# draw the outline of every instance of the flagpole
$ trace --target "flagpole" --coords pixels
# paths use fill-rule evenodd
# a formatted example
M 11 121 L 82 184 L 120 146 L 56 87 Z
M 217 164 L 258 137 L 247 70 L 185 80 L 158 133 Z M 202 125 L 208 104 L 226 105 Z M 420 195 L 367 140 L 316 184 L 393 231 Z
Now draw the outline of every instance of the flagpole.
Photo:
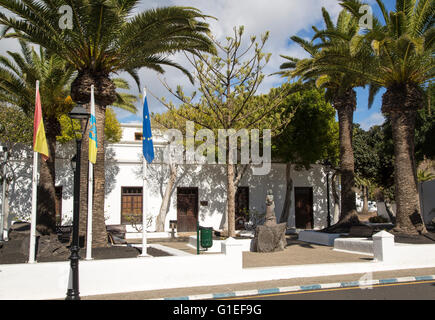
M 34 151 L 33 154 L 33 165 L 32 188 L 32 202 L 30 226 L 30 235 L 29 254 L 29 258 L 28 263 L 35 263 L 35 256 L 36 234 L 36 221 L 37 215 L 36 217 L 37 207 L 37 187 L 38 179 L 37 175 L 38 171 L 38 152 Z M 36 81 L 36 95 L 39 91 L 39 81 Z
M 142 174 L 143 183 L 142 196 L 143 194 L 142 205 L 143 210 L 142 215 L 143 215 L 142 228 L 142 252 L 140 256 L 143 257 L 148 257 L 147 250 L 147 223 L 146 219 L 148 210 L 147 204 L 148 206 L 148 192 L 146 184 L 147 168 L 147 162 L 143 154 L 142 156 L 142 164 L 143 176 Z M 143 91 L 144 89 L 143 103 L 145 102 L 146 96 L 146 90 L 144 87 Z
M 35 254 L 36 234 L 36 222 L 37 200 L 37 183 L 38 179 L 37 175 L 38 169 L 38 153 L 33 151 L 33 167 L 32 190 L 32 206 L 30 226 L 31 227 L 30 232 L 29 258 L 28 263 L 35 263 Z
M 92 260 L 92 219 L 93 197 L 93 166 L 92 162 L 89 161 L 89 174 L 88 185 L 89 185 L 88 192 L 88 205 L 87 226 L 87 234 L 86 238 L 87 242 L 86 251 L 86 260 Z
M 87 234 L 86 238 L 87 242 L 86 251 L 86 260 L 92 260 L 92 228 L 93 228 L 92 224 L 93 202 L 93 163 L 89 160 L 88 181 L 88 203 L 87 226 Z M 94 103 L 94 84 L 91 87 L 91 113 L 93 112 L 92 108 Z

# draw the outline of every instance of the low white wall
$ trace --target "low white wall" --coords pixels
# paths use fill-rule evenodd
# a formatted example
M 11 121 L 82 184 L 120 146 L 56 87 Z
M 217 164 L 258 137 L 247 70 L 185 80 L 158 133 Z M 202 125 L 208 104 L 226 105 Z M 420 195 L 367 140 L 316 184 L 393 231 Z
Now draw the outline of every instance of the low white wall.
M 334 250 L 336 251 L 340 251 L 354 253 L 365 254 L 373 256 L 373 241 L 366 238 L 338 238 L 334 240 Z
M 236 279 L 230 275 L 233 269 L 237 275 L 242 268 L 242 253 L 240 244 L 227 242 L 222 254 L 161 257 L 157 258 L 147 257 L 143 258 L 84 261 L 80 261 L 79 268 L 80 283 L 79 288 L 80 296 L 89 295 L 182 287 L 222 284 L 222 278 L 232 282 Z M 69 262 L 54 262 L 48 263 L 0 265 L 0 299 L 47 299 L 64 298 L 67 293 L 70 268 Z
M 435 252 L 433 245 L 396 245 L 393 256 L 379 256 L 379 250 L 375 248 L 375 261 L 369 261 L 350 263 L 338 263 L 249 268 L 242 268 L 242 245 L 231 239 L 222 246 L 222 254 L 198 255 L 170 257 L 122 259 L 86 261 L 80 261 L 80 296 L 175 288 L 218 285 L 233 283 L 253 282 L 297 278 L 374 272 L 405 269 L 425 268 L 435 267 Z M 69 273 L 70 269 L 69 262 L 56 262 L 51 263 L 0 265 L 0 299 L 22 300 L 29 299 L 44 299 L 65 298 L 68 286 Z M 381 251 L 385 252 L 389 246 L 381 246 Z
M 241 244 L 242 248 L 242 252 L 250 252 L 253 245 L 253 239 L 237 239 L 236 241 Z M 206 251 L 210 253 L 216 253 L 221 252 L 222 248 L 221 247 L 224 242 L 224 240 L 213 240 L 212 247 L 207 249 Z M 197 237 L 195 236 L 190 236 L 188 246 L 196 250 L 197 248 Z M 200 250 L 206 250 L 201 245 L 200 243 Z
M 329 246 L 333 246 L 334 244 L 334 240 L 340 237 L 341 234 L 338 233 L 334 234 L 320 232 L 309 230 L 303 230 L 298 233 L 298 240 L 307 242 L 312 243 L 314 243 Z
M 435 244 L 415 244 L 395 243 L 393 235 L 385 231 L 381 231 L 373 236 L 373 241 L 366 238 L 339 238 L 334 240 L 334 250 L 352 253 L 373 255 L 375 260 L 390 263 L 407 263 L 410 261 L 414 261 L 425 264 L 435 262 Z

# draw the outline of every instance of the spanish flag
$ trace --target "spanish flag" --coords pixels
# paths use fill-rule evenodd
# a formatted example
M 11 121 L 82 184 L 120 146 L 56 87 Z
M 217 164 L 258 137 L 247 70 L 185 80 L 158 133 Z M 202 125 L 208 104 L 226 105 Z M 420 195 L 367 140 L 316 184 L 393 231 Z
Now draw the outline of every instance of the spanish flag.
M 89 140 L 89 161 L 94 164 L 96 163 L 97 149 L 97 130 L 95 112 L 94 90 L 94 86 L 92 86 L 91 89 L 91 114 L 90 119 Z
M 45 132 L 42 115 L 41 102 L 39 91 L 39 80 L 36 83 L 36 96 L 35 103 L 34 124 L 34 128 L 33 147 L 34 151 L 40 153 L 45 162 L 49 157 L 48 145 L 47 144 Z

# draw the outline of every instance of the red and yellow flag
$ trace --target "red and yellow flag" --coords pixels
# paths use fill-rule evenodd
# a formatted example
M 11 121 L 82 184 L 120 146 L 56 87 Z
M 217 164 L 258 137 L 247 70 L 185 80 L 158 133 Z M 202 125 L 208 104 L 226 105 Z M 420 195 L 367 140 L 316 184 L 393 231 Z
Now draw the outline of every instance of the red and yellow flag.
M 43 121 L 42 115 L 41 102 L 39 91 L 39 83 L 37 83 L 36 88 L 35 110 L 34 119 L 34 126 L 33 147 L 34 151 L 40 153 L 45 161 L 49 158 L 49 153 L 48 148 Z

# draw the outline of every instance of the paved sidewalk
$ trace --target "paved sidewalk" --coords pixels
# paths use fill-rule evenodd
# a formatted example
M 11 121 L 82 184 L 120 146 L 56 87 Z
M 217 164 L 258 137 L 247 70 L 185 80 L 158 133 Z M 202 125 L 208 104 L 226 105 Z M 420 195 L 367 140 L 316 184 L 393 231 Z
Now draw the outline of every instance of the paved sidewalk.
M 287 235 L 287 246 L 284 251 L 269 253 L 243 252 L 243 268 L 267 267 L 276 266 L 299 265 L 331 263 L 354 262 L 364 262 L 373 260 L 372 256 L 334 251 L 332 247 L 314 244 L 309 243 L 297 240 L 297 235 Z M 155 243 L 191 254 L 196 254 L 196 250 L 188 246 L 186 242 L 152 239 L 149 243 Z M 212 253 L 202 252 L 201 254 L 216 254 Z
M 82 300 L 138 300 L 153 299 L 174 298 L 208 294 L 223 295 L 236 291 L 259 290 L 264 290 L 281 287 L 311 285 L 339 282 L 348 282 L 360 280 L 366 274 L 351 274 L 349 275 L 344 275 L 321 277 L 303 278 L 280 280 L 259 282 L 232 284 L 219 286 L 213 286 L 186 288 L 146 291 L 104 295 L 88 296 L 82 296 Z M 413 277 L 420 276 L 435 275 L 435 268 L 424 268 L 422 269 L 413 269 L 392 271 L 380 272 L 375 272 L 371 275 L 372 279 L 377 280 L 405 277 Z

